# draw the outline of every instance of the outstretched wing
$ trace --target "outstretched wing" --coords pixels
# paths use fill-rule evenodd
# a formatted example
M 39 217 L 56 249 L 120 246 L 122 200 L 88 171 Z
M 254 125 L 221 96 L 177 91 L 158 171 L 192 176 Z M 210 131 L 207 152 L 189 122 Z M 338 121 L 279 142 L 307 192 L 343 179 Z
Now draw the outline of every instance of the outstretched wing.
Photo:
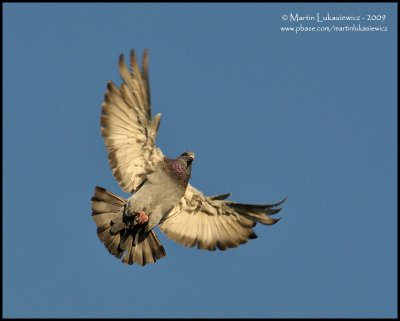
M 119 70 L 123 82 L 118 89 L 111 80 L 108 84 L 104 102 L 102 103 L 101 132 L 108 151 L 108 159 L 114 175 L 120 186 L 126 192 L 134 192 L 145 179 L 147 175 L 154 171 L 156 164 L 163 159 L 163 154 L 160 149 L 156 147 L 155 140 L 160 122 L 161 114 L 157 114 L 152 120 L 151 115 L 150 96 L 148 72 L 148 55 L 147 50 L 144 51 L 141 72 L 137 63 L 134 49 L 130 53 L 131 66 L 129 71 L 126 65 L 122 53 L 119 59 Z
M 274 224 L 280 219 L 275 219 L 268 216 L 278 213 L 281 209 L 276 207 L 283 203 L 285 199 L 280 202 L 273 204 L 265 204 L 261 205 L 236 203 L 225 199 L 231 194 L 226 194 L 209 197 L 204 196 L 200 191 L 189 185 L 181 202 L 166 215 L 159 224 L 159 228 L 163 232 L 171 239 L 186 246 L 191 247 L 197 246 L 199 249 L 214 250 L 218 247 L 220 250 L 224 250 L 236 247 L 252 239 L 257 237 L 252 229 L 257 222 L 268 225 Z

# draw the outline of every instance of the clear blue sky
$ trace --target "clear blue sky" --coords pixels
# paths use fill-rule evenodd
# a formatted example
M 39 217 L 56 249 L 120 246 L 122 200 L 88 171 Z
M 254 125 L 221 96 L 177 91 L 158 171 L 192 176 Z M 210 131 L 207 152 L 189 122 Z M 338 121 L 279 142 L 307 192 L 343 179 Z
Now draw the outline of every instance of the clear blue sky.
M 3 6 L 3 93 L 3 212 L 3 317 L 396 317 L 397 308 L 397 4 L 276 4 L 7 4 Z M 91 216 L 90 199 L 96 184 L 125 197 L 112 176 L 100 131 L 100 108 L 108 79 L 120 84 L 117 65 L 119 53 L 128 54 L 131 48 L 150 50 L 150 71 L 153 111 L 164 113 L 157 143 L 172 158 L 186 150 L 193 150 L 196 154 L 191 183 L 207 194 L 232 192 L 232 199 L 243 202 L 275 202 L 289 195 L 278 224 L 271 227 L 257 225 L 255 230 L 259 237 L 238 248 L 222 252 L 208 252 L 182 247 L 157 231 L 168 257 L 144 268 L 124 265 L 108 253 L 98 239 Z M 363 25 L 386 26 L 387 32 L 281 32 L 280 26 L 298 26 L 300 22 L 282 22 L 282 15 L 297 12 L 302 15 L 331 14 L 353 15 L 386 14 L 385 21 L 355 21 Z M 342 26 L 352 23 L 337 21 L 324 24 Z M 319 26 L 317 22 L 303 21 L 303 26 Z

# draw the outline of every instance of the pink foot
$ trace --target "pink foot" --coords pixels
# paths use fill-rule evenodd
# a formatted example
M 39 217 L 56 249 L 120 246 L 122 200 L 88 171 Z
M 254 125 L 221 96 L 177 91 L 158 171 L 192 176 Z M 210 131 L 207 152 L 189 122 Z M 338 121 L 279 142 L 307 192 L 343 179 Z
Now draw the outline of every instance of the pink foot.
M 148 222 L 149 218 L 144 211 L 140 211 L 138 214 L 138 222 L 139 224 L 143 224 L 147 222 Z

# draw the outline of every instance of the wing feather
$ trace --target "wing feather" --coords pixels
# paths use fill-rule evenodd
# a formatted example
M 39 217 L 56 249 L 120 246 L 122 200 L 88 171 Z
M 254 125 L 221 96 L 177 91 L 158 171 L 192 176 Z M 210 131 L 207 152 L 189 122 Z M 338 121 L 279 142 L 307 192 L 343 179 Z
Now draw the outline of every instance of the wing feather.
M 225 250 L 229 248 L 233 248 L 245 243 L 249 240 L 257 237 L 252 228 L 258 223 L 269 225 L 275 224 L 279 219 L 273 219 L 267 215 L 275 214 L 280 211 L 276 206 L 281 205 L 283 201 L 273 204 L 248 204 L 236 203 L 225 199 L 230 195 L 226 194 L 209 197 L 204 196 L 201 192 L 189 184 L 184 196 L 179 204 L 174 208 L 163 218 L 159 224 L 160 230 L 173 240 L 188 247 L 192 247 L 196 246 L 200 249 L 210 250 L 212 251 L 216 249 Z
M 156 167 L 164 158 L 162 151 L 156 147 L 155 141 L 161 118 L 161 113 L 152 118 L 151 113 L 148 73 L 148 54 L 146 49 L 143 56 L 142 73 L 137 63 L 135 53 L 131 51 L 130 61 L 131 65 L 129 70 L 121 53 L 119 60 L 119 71 L 123 82 L 119 88 L 111 81 L 108 82 L 102 109 L 101 122 L 101 132 L 108 151 L 109 163 L 114 176 L 122 189 L 126 192 L 134 192 L 146 178 L 146 176 L 154 171 Z

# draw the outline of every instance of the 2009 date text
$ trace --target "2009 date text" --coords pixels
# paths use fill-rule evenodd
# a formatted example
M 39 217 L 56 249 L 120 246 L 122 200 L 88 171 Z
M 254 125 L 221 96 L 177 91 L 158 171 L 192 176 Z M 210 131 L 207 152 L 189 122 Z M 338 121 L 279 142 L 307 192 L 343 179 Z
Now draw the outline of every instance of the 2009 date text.
M 386 15 L 371 15 L 367 14 L 366 16 L 367 16 L 366 20 L 373 21 L 383 21 L 381 22 L 385 21 L 386 17 Z

